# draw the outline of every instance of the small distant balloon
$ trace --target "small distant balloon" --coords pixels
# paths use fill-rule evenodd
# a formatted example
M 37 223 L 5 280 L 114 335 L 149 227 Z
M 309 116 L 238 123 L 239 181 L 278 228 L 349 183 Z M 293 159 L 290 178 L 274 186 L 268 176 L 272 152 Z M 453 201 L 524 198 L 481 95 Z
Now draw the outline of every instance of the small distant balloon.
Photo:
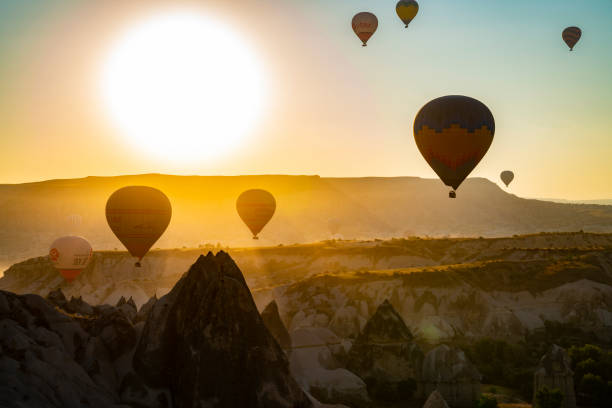
M 146 186 L 128 186 L 115 191 L 109 198 L 106 204 L 106 216 L 108 224 L 113 232 L 126 248 L 132 256 L 137 257 L 139 261 L 135 264 L 138 268 L 142 259 L 149 250 L 165 231 L 171 219 L 172 211 L 170 201 L 164 193 L 157 189 Z
M 580 28 L 573 26 L 564 29 L 562 33 L 562 37 L 564 41 L 572 51 L 574 47 L 580 39 L 582 32 Z
M 55 240 L 51 245 L 49 251 L 49 258 L 54 267 L 58 270 L 67 282 L 71 282 L 86 268 L 90 261 L 92 254 L 92 247 L 86 239 L 78 236 L 65 236 Z
M 455 191 L 485 155 L 491 145 L 495 130 L 494 118 L 488 107 L 476 99 L 465 96 L 451 95 L 434 99 L 423 106 L 416 116 L 413 128 L 415 141 L 420 152 L 431 167 L 445 184 L 453 188 L 449 193 L 450 198 L 456 198 Z
M 402 21 L 404 23 L 406 28 L 407 28 L 410 22 L 414 19 L 418 12 L 419 6 L 417 2 L 413 0 L 402 0 L 397 3 L 396 8 L 396 12 L 398 16 Z
M 368 41 L 377 29 L 378 25 L 378 21 L 377 17 L 373 14 L 369 12 L 360 12 L 353 17 L 352 22 L 352 26 L 353 30 L 362 42 L 362 46 L 366 46 Z
M 276 208 L 276 201 L 272 194 L 265 190 L 259 189 L 252 189 L 243 192 L 238 198 L 236 202 L 236 208 L 240 217 L 253 234 L 253 239 L 258 239 L 257 236 L 272 217 Z
M 511 183 L 514 178 L 514 173 L 511 171 L 507 170 L 502 172 L 501 171 L 500 177 L 506 186 L 506 187 Z

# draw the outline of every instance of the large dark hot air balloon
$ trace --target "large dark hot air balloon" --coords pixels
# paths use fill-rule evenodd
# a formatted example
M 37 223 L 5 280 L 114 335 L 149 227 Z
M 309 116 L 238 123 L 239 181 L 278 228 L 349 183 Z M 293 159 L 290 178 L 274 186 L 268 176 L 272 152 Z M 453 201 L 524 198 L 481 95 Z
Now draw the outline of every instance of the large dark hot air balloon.
M 86 268 L 90 261 L 92 254 L 92 247 L 86 239 L 78 236 L 66 236 L 57 239 L 51 244 L 49 252 L 49 258 L 54 267 L 58 269 L 67 282 L 71 282 Z
M 402 0 L 397 3 L 396 8 L 396 12 L 398 16 L 402 21 L 405 25 L 406 29 L 409 24 L 414 18 L 418 14 L 419 6 L 417 2 L 413 0 Z
M 446 185 L 452 187 L 449 197 L 455 198 L 455 191 L 480 161 L 486 153 L 492 143 L 495 127 L 493 115 L 487 107 L 478 100 L 464 96 L 452 95 L 434 99 L 423 106 L 416 116 L 414 123 L 414 137 L 419 150 L 427 162 Z
M 562 33 L 562 37 L 564 41 L 572 51 L 574 47 L 581 37 L 582 32 L 580 28 L 573 26 L 572 27 L 568 27 L 564 29 Z
M 253 235 L 253 239 L 258 239 L 257 236 L 272 217 L 275 211 L 276 205 L 275 198 L 267 191 L 260 189 L 252 189 L 244 192 L 239 196 L 236 202 L 236 208 L 240 217 L 251 231 Z
M 507 171 L 502 171 L 500 175 L 501 180 L 503 181 L 506 186 L 506 187 L 511 183 L 514 178 L 514 174 L 512 171 L 506 170 Z
M 373 14 L 369 12 L 360 12 L 353 17 L 352 22 L 352 26 L 353 30 L 362 42 L 362 46 L 366 46 L 369 39 L 374 33 L 376 30 L 378 25 L 378 21 L 377 17 Z
M 132 255 L 138 259 L 135 265 L 139 268 L 141 260 L 166 229 L 170 222 L 172 211 L 170 202 L 164 193 L 154 188 L 145 186 L 128 186 L 115 191 L 109 198 L 106 205 L 106 215 L 107 221 L 112 231 Z

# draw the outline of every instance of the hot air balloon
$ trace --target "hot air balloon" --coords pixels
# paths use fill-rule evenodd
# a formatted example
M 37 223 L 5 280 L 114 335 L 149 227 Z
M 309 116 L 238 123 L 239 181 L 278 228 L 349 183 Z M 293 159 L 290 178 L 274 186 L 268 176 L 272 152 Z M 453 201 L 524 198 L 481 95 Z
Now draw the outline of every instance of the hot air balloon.
M 239 196 L 236 202 L 236 208 L 240 217 L 251 231 L 253 235 L 253 239 L 258 239 L 257 236 L 272 217 L 275 211 L 276 205 L 275 198 L 267 191 L 260 189 L 252 189 L 244 192 Z
M 451 95 L 434 99 L 423 106 L 416 116 L 413 129 L 415 140 L 419 150 L 427 162 L 446 185 L 454 188 L 449 194 L 450 199 L 456 196 L 455 191 L 480 161 L 487 151 L 492 143 L 495 127 L 493 115 L 485 105 L 476 99 L 464 96 Z
M 582 32 L 580 28 L 573 26 L 572 27 L 568 27 L 564 29 L 562 33 L 562 37 L 565 42 L 569 47 L 571 52 L 572 51 L 574 47 L 581 37 Z
M 377 17 L 373 14 L 369 12 L 360 12 L 353 17 L 352 22 L 352 26 L 353 30 L 362 42 L 362 46 L 366 46 L 369 39 L 374 33 L 377 29 L 378 23 Z
M 55 268 L 58 269 L 67 282 L 71 282 L 86 268 L 90 261 L 92 254 L 92 247 L 86 239 L 78 236 L 65 236 L 55 240 L 50 247 L 49 254 L 49 258 Z
M 404 23 L 406 28 L 407 28 L 409 24 L 414 18 L 418 14 L 419 6 L 417 2 L 413 0 L 402 0 L 397 3 L 396 8 L 396 12 L 398 16 Z
M 511 183 L 514 178 L 514 174 L 512 171 L 506 170 L 507 171 L 502 171 L 500 175 L 501 180 L 503 181 L 506 186 L 506 187 Z
M 106 204 L 106 215 L 107 221 L 112 231 L 127 249 L 131 255 L 138 258 L 137 267 L 141 266 L 140 261 L 166 229 L 171 219 L 172 211 L 170 202 L 164 193 L 154 188 L 145 186 L 128 186 L 115 191 L 109 198 Z

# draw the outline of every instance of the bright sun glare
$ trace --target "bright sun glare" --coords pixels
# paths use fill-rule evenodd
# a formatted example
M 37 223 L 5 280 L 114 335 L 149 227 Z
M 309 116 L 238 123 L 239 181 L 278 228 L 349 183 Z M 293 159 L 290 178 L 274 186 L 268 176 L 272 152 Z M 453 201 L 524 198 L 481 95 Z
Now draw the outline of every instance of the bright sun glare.
M 210 17 L 192 12 L 177 12 L 153 16 L 131 28 L 123 34 L 111 50 L 102 73 L 102 92 L 104 101 L 115 124 L 139 149 L 172 161 L 195 161 L 211 159 L 236 146 L 254 125 L 261 112 L 264 94 L 263 77 L 258 60 L 248 46 L 233 30 Z

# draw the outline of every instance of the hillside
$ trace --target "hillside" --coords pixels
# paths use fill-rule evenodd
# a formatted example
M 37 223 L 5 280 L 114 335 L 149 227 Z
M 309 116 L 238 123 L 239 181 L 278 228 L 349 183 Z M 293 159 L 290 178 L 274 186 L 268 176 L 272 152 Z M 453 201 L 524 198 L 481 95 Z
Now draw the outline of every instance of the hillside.
M 201 244 L 218 242 L 231 247 L 253 245 L 249 233 L 235 212 L 235 199 L 244 190 L 250 188 L 265 188 L 275 195 L 278 204 L 276 214 L 261 235 L 260 245 L 289 244 L 320 241 L 332 237 L 328 222 L 333 219 L 340 225 L 336 237 L 362 239 L 419 236 L 472 236 L 495 237 L 549 231 L 567 231 L 612 232 L 612 206 L 563 204 L 519 198 L 502 190 L 495 184 L 485 179 L 469 179 L 462 185 L 456 200 L 448 200 L 446 187 L 438 180 L 409 177 L 387 178 L 323 178 L 316 176 L 238 176 L 232 177 L 151 175 L 107 177 L 92 177 L 0 186 L 0 266 L 7 266 L 15 262 L 46 253 L 50 242 L 59 235 L 78 234 L 88 238 L 96 250 L 123 249 L 106 224 L 104 209 L 107 198 L 114 190 L 127 185 L 148 185 L 164 190 L 173 205 L 173 215 L 169 228 L 155 246 L 161 248 L 196 247 Z M 79 223 L 74 223 L 74 215 L 78 215 Z
M 388 299 L 416 335 L 433 342 L 459 336 L 516 338 L 543 327 L 547 321 L 568 324 L 612 339 L 612 234 L 568 233 L 547 233 L 504 238 L 482 239 L 454 238 L 450 239 L 402 239 L 363 241 L 328 241 L 314 244 L 253 248 L 237 248 L 227 250 L 243 272 L 260 311 L 272 300 L 276 300 L 282 318 L 290 331 L 311 327 L 329 329 L 341 337 L 354 337 L 381 302 Z M 82 296 L 85 301 L 96 304 L 115 304 L 122 296 L 133 297 L 137 305 L 143 305 L 152 295 L 165 295 L 197 256 L 213 248 L 204 247 L 196 249 L 158 250 L 151 253 L 144 259 L 142 268 L 134 268 L 133 261 L 125 252 L 105 251 L 95 253 L 92 263 L 72 284 L 67 284 L 52 267 L 46 256 L 34 258 L 11 266 L 0 281 L 0 289 L 20 293 L 35 293 L 44 296 L 53 289 L 60 288 L 69 296 Z

